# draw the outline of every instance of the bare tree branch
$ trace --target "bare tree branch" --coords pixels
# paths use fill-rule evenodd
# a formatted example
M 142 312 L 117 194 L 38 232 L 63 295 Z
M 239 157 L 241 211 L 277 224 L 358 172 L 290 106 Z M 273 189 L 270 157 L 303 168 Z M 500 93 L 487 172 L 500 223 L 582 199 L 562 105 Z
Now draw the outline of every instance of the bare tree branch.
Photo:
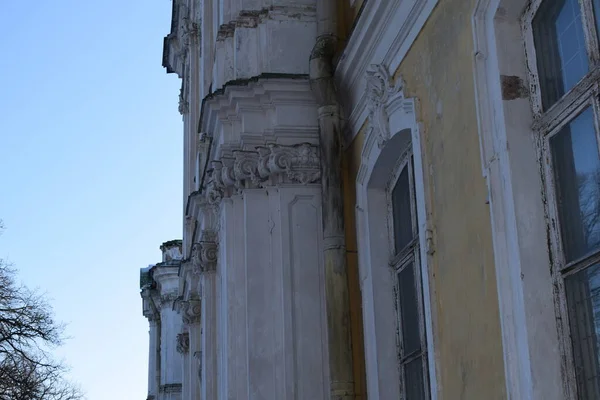
M 85 399 L 80 389 L 65 379 L 66 366 L 52 357 L 49 351 L 63 343 L 64 325 L 55 321 L 52 308 L 41 294 L 17 283 L 15 270 L 0 258 L 0 400 L 80 400 Z M 4 227 L 0 219 L 0 235 Z

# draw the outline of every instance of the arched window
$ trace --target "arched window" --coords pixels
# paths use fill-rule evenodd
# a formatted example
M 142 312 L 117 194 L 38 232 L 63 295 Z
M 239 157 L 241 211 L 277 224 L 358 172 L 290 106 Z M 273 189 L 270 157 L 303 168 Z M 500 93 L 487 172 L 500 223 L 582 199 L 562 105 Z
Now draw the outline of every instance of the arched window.
M 362 295 L 367 385 L 369 398 L 419 400 L 435 397 L 435 372 L 432 329 L 433 320 L 430 304 L 429 276 L 427 266 L 427 223 L 421 154 L 419 126 L 415 118 L 415 100 L 403 98 L 401 82 L 393 82 L 386 68 L 375 64 L 368 73 L 369 123 L 361 155 L 361 163 L 356 182 L 357 205 L 356 210 L 360 278 Z

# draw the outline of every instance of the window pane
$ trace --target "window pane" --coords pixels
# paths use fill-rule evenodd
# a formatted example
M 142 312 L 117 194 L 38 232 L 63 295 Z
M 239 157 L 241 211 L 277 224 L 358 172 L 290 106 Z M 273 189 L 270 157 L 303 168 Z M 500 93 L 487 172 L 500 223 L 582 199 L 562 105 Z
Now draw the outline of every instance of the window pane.
M 537 63 L 542 95 L 543 108 L 547 109 L 576 84 L 589 70 L 580 8 L 577 0 L 544 0 L 532 21 Z
M 404 366 L 405 387 L 406 400 L 420 400 L 425 399 L 424 390 L 423 367 L 422 357 L 418 357 L 418 358 L 408 363 Z
M 410 189 L 409 182 L 408 169 L 406 166 L 402 171 L 392 191 L 393 224 L 395 248 L 396 253 L 398 253 L 413 239 L 412 218 L 410 200 Z
M 578 394 L 580 399 L 600 399 L 600 392 L 598 340 L 600 336 L 600 265 L 595 265 L 565 279 L 565 283 L 570 323 L 575 370 L 577 378 Z
M 414 263 L 411 262 L 402 269 L 398 274 L 399 302 L 401 317 L 401 332 L 403 349 L 401 356 L 404 357 L 416 351 L 420 350 L 421 346 L 420 339 L 419 314 L 415 284 Z
M 600 0 L 594 0 L 593 2 L 594 16 L 595 18 L 597 35 L 600 35 Z
M 574 260 L 585 255 L 599 246 L 600 242 L 600 162 L 593 119 L 594 117 L 592 109 L 588 108 L 560 131 L 550 141 L 554 163 L 559 215 L 561 223 L 563 245 L 567 262 Z

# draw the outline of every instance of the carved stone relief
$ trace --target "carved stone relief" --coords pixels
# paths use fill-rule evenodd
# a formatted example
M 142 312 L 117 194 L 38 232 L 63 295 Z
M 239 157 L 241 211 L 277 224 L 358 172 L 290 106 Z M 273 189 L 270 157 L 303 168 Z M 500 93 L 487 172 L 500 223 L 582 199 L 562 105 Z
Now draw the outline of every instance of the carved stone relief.
M 204 240 L 193 244 L 192 249 L 192 254 L 191 259 L 194 273 L 200 273 L 216 271 L 218 248 L 216 241 L 216 235 L 203 232 Z
M 375 64 L 370 66 L 366 73 L 368 106 L 369 114 L 369 124 L 370 131 L 368 134 L 373 134 L 377 135 L 377 142 L 380 149 L 391 136 L 389 124 L 389 116 L 386 107 L 392 100 L 399 97 L 404 98 L 402 90 L 404 85 L 400 79 L 395 82 L 387 69 L 384 65 Z
M 264 187 L 270 179 L 280 183 L 291 183 L 308 184 L 318 182 L 321 176 L 319 153 L 318 147 L 307 143 L 301 143 L 290 146 L 272 144 L 257 147 L 255 151 L 247 151 L 237 150 L 233 151 L 233 157 L 222 157 L 219 161 L 212 161 L 212 169 L 208 171 L 208 180 L 206 190 L 209 201 L 213 203 L 218 202 L 225 195 L 232 190 L 239 190 L 245 188 Z
M 192 299 L 187 301 L 183 301 L 182 304 L 181 313 L 183 322 L 188 325 L 196 324 L 200 323 L 201 319 L 201 301 L 198 299 Z
M 181 354 L 187 354 L 189 350 L 190 339 L 189 338 L 189 334 L 188 332 L 185 332 L 178 334 L 176 339 L 177 341 L 177 352 Z
M 178 295 L 178 291 L 175 291 L 171 292 L 165 293 L 160 296 L 160 306 L 163 307 L 172 307 L 176 299 L 177 301 Z

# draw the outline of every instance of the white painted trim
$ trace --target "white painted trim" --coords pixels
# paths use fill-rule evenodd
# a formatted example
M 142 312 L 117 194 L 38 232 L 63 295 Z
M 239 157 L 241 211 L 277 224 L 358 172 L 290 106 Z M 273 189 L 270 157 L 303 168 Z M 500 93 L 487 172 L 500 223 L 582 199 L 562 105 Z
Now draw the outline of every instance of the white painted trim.
M 393 74 L 397 69 L 415 40 L 439 0 L 369 0 L 365 5 L 337 66 L 335 80 L 341 92 L 341 98 L 346 100 L 343 105 L 345 110 L 348 124 L 346 131 L 345 143 L 350 143 L 357 133 L 368 116 L 365 74 L 371 64 L 381 64 Z
M 381 308 L 376 303 L 381 300 L 383 288 L 375 288 L 375 281 L 378 277 L 373 274 L 374 266 L 381 263 L 381 248 L 371 249 L 379 238 L 375 237 L 382 229 L 371 230 L 371 226 L 387 220 L 387 208 L 379 204 L 383 200 L 385 205 L 385 196 L 377 196 L 378 188 L 383 192 L 397 163 L 391 161 L 385 162 L 384 171 L 375 171 L 376 165 L 386 148 L 392 141 L 396 142 L 393 148 L 402 148 L 410 142 L 413 150 L 416 205 L 419 223 L 418 230 L 420 250 L 420 261 L 425 322 L 431 399 L 436 400 L 439 390 L 437 375 L 436 351 L 435 340 L 433 333 L 434 317 L 431 306 L 431 301 L 434 291 L 431 285 L 429 263 L 428 224 L 423 175 L 423 162 L 421 154 L 420 127 L 416 120 L 415 99 L 405 99 L 401 91 L 389 97 L 383 107 L 387 110 L 390 138 L 381 142 L 379 128 L 369 129 L 361 155 L 361 163 L 356 183 L 357 204 L 356 208 L 357 238 L 359 249 L 359 269 L 363 306 L 365 317 L 363 323 L 365 342 L 366 369 L 368 398 L 388 398 L 381 395 L 399 382 L 392 381 L 397 374 L 396 365 L 386 365 L 392 363 L 379 348 L 382 336 L 389 340 L 389 335 L 396 332 L 381 332 L 378 326 L 381 320 L 391 316 L 382 314 Z M 390 253 L 384 251 L 385 266 Z M 369 215 L 373 210 L 378 210 L 377 215 Z M 410 137 L 403 138 L 407 131 L 410 131 Z M 389 247 L 389 242 L 384 240 L 386 246 Z M 385 235 L 389 232 L 383 229 Z M 384 351 L 389 353 L 389 348 Z
M 528 99 L 503 100 L 500 79 L 501 74 L 526 78 L 522 39 L 519 22 L 525 1 L 521 4 L 508 4 L 503 0 L 477 0 L 473 16 L 475 100 L 480 144 L 482 169 L 488 188 L 492 234 L 505 372 L 507 399 L 563 398 L 559 368 L 560 361 L 555 352 L 559 345 L 556 336 L 556 320 L 552 307 L 552 285 L 550 281 L 543 204 L 541 197 L 541 184 L 536 157 Z

